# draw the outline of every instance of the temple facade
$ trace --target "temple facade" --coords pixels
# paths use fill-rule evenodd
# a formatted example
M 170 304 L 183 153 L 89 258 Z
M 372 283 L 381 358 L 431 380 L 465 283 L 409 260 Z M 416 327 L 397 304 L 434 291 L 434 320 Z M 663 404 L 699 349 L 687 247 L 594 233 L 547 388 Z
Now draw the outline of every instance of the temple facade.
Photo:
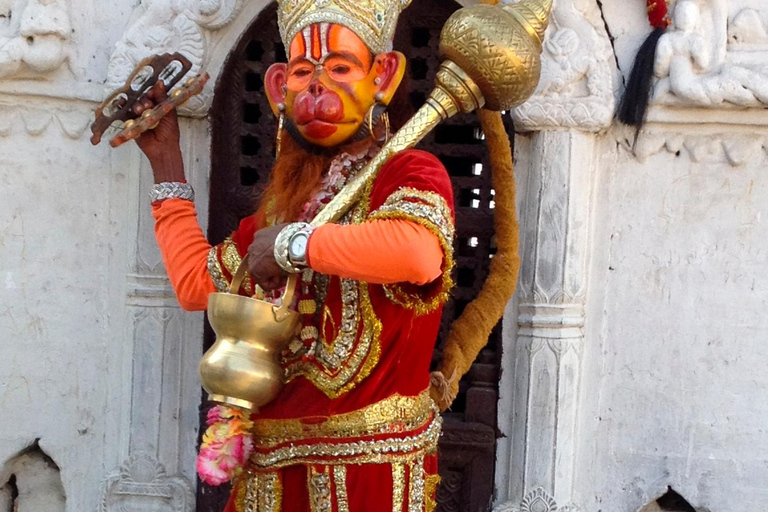
M 767 364 L 768 242 L 761 216 L 768 213 L 768 183 L 760 178 L 768 163 L 768 6 L 764 0 L 678 0 L 672 4 L 673 23 L 659 42 L 654 93 L 647 123 L 640 134 L 615 122 L 614 114 L 637 51 L 649 31 L 645 2 L 636 0 L 557 0 L 544 48 L 542 81 L 533 99 L 507 116 L 514 127 L 523 267 L 517 293 L 498 332 L 500 350 L 489 350 L 466 385 L 476 390 L 456 414 L 457 427 L 445 438 L 462 463 L 445 475 L 442 511 L 551 512 L 635 512 L 672 488 L 696 509 L 723 512 L 764 509 L 768 476 Z M 268 0 L 0 0 L 0 348 L 0 511 L 68 512 L 141 510 L 187 512 L 208 510 L 209 492 L 198 489 L 195 467 L 202 395 L 196 369 L 204 347 L 204 317 L 181 311 L 167 280 L 153 234 L 148 196 L 152 172 L 136 147 L 91 146 L 89 128 L 95 107 L 149 54 L 179 51 L 212 76 L 206 91 L 183 108 L 182 145 L 202 224 L 209 223 L 209 199 L 217 197 L 210 164 L 226 144 L 217 139 L 246 115 L 227 111 L 218 93 L 232 80 L 248 80 L 264 56 L 242 40 L 269 6 Z M 429 73 L 428 45 L 415 36 L 403 40 L 413 46 L 414 76 Z M 493 191 L 468 188 L 465 207 L 493 209 Z M 456 496 L 472 496 L 479 471 L 495 475 L 469 506 Z M 491 397 L 491 419 L 475 417 L 468 403 Z M 453 144 L 483 137 L 471 131 L 450 134 Z M 424 13 L 435 0 L 414 0 L 414 13 Z M 232 59 L 241 53 L 249 59 L 238 75 Z

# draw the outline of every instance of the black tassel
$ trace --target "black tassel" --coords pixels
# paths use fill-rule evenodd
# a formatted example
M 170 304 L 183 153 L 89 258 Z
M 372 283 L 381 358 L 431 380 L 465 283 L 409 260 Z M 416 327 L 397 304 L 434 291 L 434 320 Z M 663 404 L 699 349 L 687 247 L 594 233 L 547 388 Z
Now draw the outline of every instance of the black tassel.
M 618 119 L 624 124 L 635 127 L 638 135 L 644 125 L 653 83 L 656 50 L 661 37 L 666 30 L 662 28 L 656 28 L 649 36 L 641 47 L 636 58 L 633 69 L 618 111 Z

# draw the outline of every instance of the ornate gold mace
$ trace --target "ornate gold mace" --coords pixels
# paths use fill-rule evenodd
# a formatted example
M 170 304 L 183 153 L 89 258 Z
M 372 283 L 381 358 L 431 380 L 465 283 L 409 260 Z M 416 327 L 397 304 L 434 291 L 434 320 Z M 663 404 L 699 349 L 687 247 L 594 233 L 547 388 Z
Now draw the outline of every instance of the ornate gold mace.
M 460 9 L 450 17 L 441 33 L 440 54 L 444 60 L 437 74 L 437 84 L 424 106 L 394 136 L 371 162 L 346 185 L 312 222 L 315 227 L 338 220 L 359 200 L 367 185 L 373 181 L 384 164 L 397 153 L 413 147 L 441 122 L 459 113 L 470 113 L 481 108 L 497 111 L 509 110 L 525 102 L 534 92 L 540 80 L 542 43 L 554 0 L 523 0 L 513 5 L 481 5 Z M 295 275 L 289 278 L 282 307 L 267 302 L 237 295 L 247 266 L 244 261 L 235 277 L 229 292 L 210 295 L 208 315 L 218 341 L 205 355 L 199 366 L 201 380 L 210 400 L 255 411 L 275 398 L 283 385 L 283 373 L 277 357 L 299 330 L 299 314 L 289 309 L 297 280 Z

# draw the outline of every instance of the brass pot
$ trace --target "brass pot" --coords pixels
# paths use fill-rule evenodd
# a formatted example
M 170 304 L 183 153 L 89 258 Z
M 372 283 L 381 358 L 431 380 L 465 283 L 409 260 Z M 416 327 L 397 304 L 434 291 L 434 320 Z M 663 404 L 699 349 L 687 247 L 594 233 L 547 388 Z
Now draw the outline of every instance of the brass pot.
M 275 399 L 283 385 L 283 371 L 277 358 L 283 349 L 297 334 L 300 324 L 299 313 L 290 309 L 294 294 L 297 280 L 295 275 L 289 278 L 285 294 L 279 307 L 264 301 L 238 295 L 247 265 L 247 256 L 234 277 L 229 293 L 219 293 L 211 294 L 208 307 L 208 317 L 217 338 L 216 343 L 204 356 L 199 365 L 199 374 L 203 387 L 209 394 L 209 400 L 254 411 Z

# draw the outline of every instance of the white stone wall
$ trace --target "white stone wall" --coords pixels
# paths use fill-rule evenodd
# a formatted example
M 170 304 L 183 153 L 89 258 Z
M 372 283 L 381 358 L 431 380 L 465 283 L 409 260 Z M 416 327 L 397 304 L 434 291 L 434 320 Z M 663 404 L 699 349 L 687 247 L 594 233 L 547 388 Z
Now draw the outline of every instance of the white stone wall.
M 768 381 L 762 368 L 768 359 L 763 343 L 768 325 L 765 319 L 767 245 L 761 223 L 767 209 L 762 174 L 768 161 L 765 85 L 768 81 L 768 7 L 762 1 L 677 0 L 674 11 L 675 25 L 660 40 L 656 86 L 648 123 L 635 146 L 632 131 L 604 122 L 593 137 L 591 123 L 577 122 L 553 105 L 564 101 L 548 94 L 547 81 L 560 85 L 571 68 L 562 65 L 553 78 L 546 75 L 538 93 L 550 114 L 515 115 L 532 133 L 518 138 L 518 173 L 521 181 L 524 255 L 522 275 L 517 302 L 509 307 L 501 407 L 505 437 L 499 442 L 498 502 L 500 511 L 635 511 L 673 487 L 697 508 L 716 511 L 761 510 L 765 508 L 768 448 L 762 428 L 768 413 L 762 401 Z M 629 75 L 634 56 L 646 33 L 644 3 L 603 1 L 601 5 L 576 0 L 555 2 L 557 13 L 585 12 L 587 4 L 600 11 L 612 38 L 620 75 L 613 88 Z M 582 103 L 584 112 L 597 112 L 583 92 L 575 88 L 566 103 Z M 582 50 L 591 40 L 580 33 L 579 45 Z M 561 55 L 548 50 L 545 59 L 557 60 Z M 589 203 L 585 211 L 574 206 L 574 201 Z
M 763 0 L 677 0 L 694 19 L 689 30 L 676 26 L 662 42 L 664 53 L 650 121 L 632 154 L 631 133 L 611 124 L 616 95 L 647 30 L 641 0 L 558 0 L 546 49 L 542 85 L 530 104 L 514 112 L 520 131 L 517 153 L 524 249 L 520 291 L 508 308 L 500 419 L 505 438 L 498 443 L 498 510 L 619 512 L 636 510 L 672 485 L 696 506 L 722 512 L 763 509 L 768 445 L 763 436 L 766 351 L 764 347 L 768 241 L 761 226 L 766 188 L 760 175 L 767 163 L 768 127 L 763 88 L 768 71 L 768 11 Z M 36 443 L 58 468 L 68 511 L 193 510 L 194 454 L 200 393 L 195 367 L 200 356 L 201 317 L 180 312 L 168 285 L 153 238 L 146 193 L 152 181 L 146 163 L 131 146 L 115 151 L 89 145 L 87 129 L 91 113 L 110 85 L 120 82 L 143 55 L 182 48 L 216 80 L 227 54 L 267 0 L 157 0 L 140 3 L 115 0 L 0 0 L 0 347 L 0 506 L 8 504 L 8 476 L 30 462 L 17 456 Z M 187 109 L 183 126 L 188 175 L 198 191 L 198 207 L 205 224 L 209 149 L 207 114 L 213 86 Z M 60 510 L 58 483 L 46 481 L 51 511 Z

